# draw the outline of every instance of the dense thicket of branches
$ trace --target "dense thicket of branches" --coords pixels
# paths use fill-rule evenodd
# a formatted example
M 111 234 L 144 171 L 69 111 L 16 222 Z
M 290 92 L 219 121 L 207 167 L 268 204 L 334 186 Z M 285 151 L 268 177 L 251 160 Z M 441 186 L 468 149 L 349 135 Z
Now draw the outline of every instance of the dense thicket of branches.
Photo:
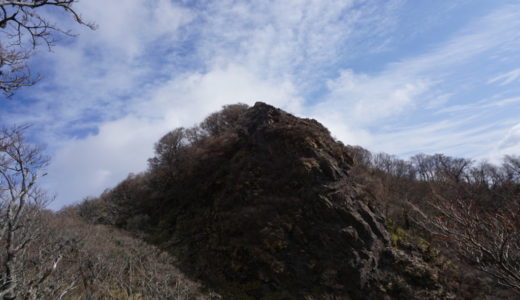
M 0 299 L 141 299 L 190 299 L 202 296 L 199 291 L 199 285 L 186 279 L 172 264 L 173 258 L 159 249 L 118 231 L 100 225 L 86 224 L 77 214 L 77 209 L 72 207 L 64 209 L 58 214 L 44 210 L 49 197 L 38 187 L 38 180 L 45 175 L 45 170 L 48 160 L 42 153 L 41 149 L 27 141 L 25 135 L 28 126 L 17 126 L 0 130 Z
M 76 209 L 72 207 L 63 210 L 58 214 L 43 210 L 38 225 L 41 229 L 41 233 L 20 259 L 23 270 L 23 275 L 18 296 L 24 299 L 206 299 L 199 290 L 201 286 L 189 280 L 173 266 L 173 258 L 159 249 L 115 229 L 104 226 L 84 223 L 76 214 Z M 38 280 L 42 276 L 46 276 L 44 280 Z M 59 263 L 53 266 L 58 257 Z
M 373 204 L 380 207 L 388 219 L 405 228 L 415 230 L 418 234 L 427 235 L 443 247 L 448 255 L 457 254 L 466 264 L 487 274 L 504 287 L 520 291 L 520 156 L 506 156 L 500 167 L 483 161 L 479 163 L 463 158 L 455 158 L 439 154 L 432 155 L 418 154 L 406 161 L 384 153 L 373 155 L 359 146 L 352 149 L 358 164 L 354 171 L 355 179 L 369 186 L 377 200 Z
M 94 25 L 83 20 L 73 6 L 78 0 L 5 0 L 0 2 L 0 90 L 7 95 L 12 95 L 13 91 L 19 87 L 33 85 L 37 80 L 39 76 L 33 76 L 27 62 L 33 53 L 34 49 L 41 45 L 45 46 L 49 48 L 54 44 L 55 33 L 68 35 L 72 35 L 69 30 L 65 30 L 49 21 L 49 19 L 44 15 L 50 11 L 58 11 L 70 16 L 78 23 L 94 29 Z

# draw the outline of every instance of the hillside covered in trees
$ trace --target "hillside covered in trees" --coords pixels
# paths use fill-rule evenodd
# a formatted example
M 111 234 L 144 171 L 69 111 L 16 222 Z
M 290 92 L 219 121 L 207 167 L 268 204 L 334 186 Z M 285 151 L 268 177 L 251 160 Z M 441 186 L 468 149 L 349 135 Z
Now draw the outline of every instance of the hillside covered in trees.
M 2 186 L 2 296 L 6 299 L 220 299 L 515 299 L 520 293 L 520 157 L 505 157 L 501 166 L 438 154 L 432 155 L 419 154 L 405 160 L 386 154 L 372 154 L 361 147 L 345 145 L 333 138 L 325 127 L 315 120 L 299 118 L 264 103 L 257 103 L 252 107 L 242 104 L 230 105 L 211 115 L 196 127 L 174 129 L 158 141 L 146 172 L 133 175 L 99 196 L 65 208 L 56 213 L 44 210 L 42 192 L 24 184 L 36 178 L 46 160 L 23 141 L 23 128 L 5 130 L 0 141 Z
M 520 299 L 520 134 L 519 61 L 520 5 L 508 1 L 468 2 L 431 1 L 427 4 L 416 1 L 148 1 L 8 0 L 0 1 L 0 300 L 34 299 Z M 414 153 L 418 149 L 453 149 L 471 156 L 511 154 L 494 163 L 438 154 L 418 154 L 406 159 L 341 143 L 317 120 L 300 118 L 265 103 L 227 105 L 192 128 L 174 128 L 159 140 L 144 172 L 134 174 L 95 197 L 80 199 L 140 164 L 153 138 L 173 122 L 192 125 L 200 115 L 230 99 L 263 98 L 283 107 L 298 108 L 335 126 L 401 153 Z M 46 209 L 53 200 L 59 212 Z M 39 50 L 54 50 L 50 56 Z

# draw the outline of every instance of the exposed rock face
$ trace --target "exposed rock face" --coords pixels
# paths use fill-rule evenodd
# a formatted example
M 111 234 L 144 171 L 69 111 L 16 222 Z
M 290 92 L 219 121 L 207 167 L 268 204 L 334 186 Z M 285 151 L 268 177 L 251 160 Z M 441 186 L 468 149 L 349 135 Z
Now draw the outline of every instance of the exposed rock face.
M 175 183 L 175 191 L 163 208 L 169 212 L 162 222 L 162 228 L 168 228 L 169 235 L 173 237 L 168 244 L 178 256 L 182 267 L 190 273 L 216 287 L 225 297 L 234 298 L 254 297 L 299 298 L 305 295 L 339 295 L 356 299 L 379 294 L 381 280 L 385 275 L 380 264 L 388 254 L 389 238 L 383 219 L 360 199 L 361 192 L 349 178 L 348 171 L 353 162 L 346 148 L 331 137 L 327 129 L 315 120 L 301 119 L 263 103 L 257 103 L 242 116 L 237 127 L 225 135 L 210 141 L 198 157 L 199 161 L 185 178 Z M 184 186 L 184 192 L 178 192 Z

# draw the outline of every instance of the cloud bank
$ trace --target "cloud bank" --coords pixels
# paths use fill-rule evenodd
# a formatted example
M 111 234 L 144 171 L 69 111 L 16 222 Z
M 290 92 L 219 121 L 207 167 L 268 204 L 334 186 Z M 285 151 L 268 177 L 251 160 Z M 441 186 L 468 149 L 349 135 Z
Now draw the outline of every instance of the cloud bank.
M 54 208 L 95 195 L 112 186 L 132 172 L 145 171 L 147 158 L 153 155 L 153 145 L 164 133 L 178 126 L 191 126 L 225 104 L 264 101 L 300 116 L 316 118 L 327 126 L 337 138 L 348 144 L 358 144 L 374 151 L 383 151 L 404 156 L 420 152 L 440 152 L 477 158 L 494 158 L 504 154 L 518 153 L 520 143 L 517 114 L 520 109 L 520 89 L 514 83 L 519 80 L 520 60 L 520 6 L 509 1 L 499 1 L 493 6 L 482 6 L 475 15 L 460 18 L 457 14 L 468 10 L 470 4 L 437 5 L 436 9 L 445 15 L 447 25 L 452 27 L 442 35 L 434 34 L 443 25 L 410 19 L 412 13 L 422 9 L 410 1 L 307 1 L 178 1 L 160 0 L 152 2 L 142 0 L 120 1 L 80 1 L 78 8 L 87 20 L 94 20 L 100 28 L 93 32 L 74 27 L 80 34 L 78 38 L 57 44 L 52 53 L 41 53 L 32 63 L 46 78 L 37 85 L 19 93 L 20 101 L 8 103 L 1 111 L 3 124 L 31 122 L 35 125 L 32 133 L 35 139 L 45 143 L 53 158 L 45 186 L 58 195 Z M 420 25 L 410 30 L 411 23 Z

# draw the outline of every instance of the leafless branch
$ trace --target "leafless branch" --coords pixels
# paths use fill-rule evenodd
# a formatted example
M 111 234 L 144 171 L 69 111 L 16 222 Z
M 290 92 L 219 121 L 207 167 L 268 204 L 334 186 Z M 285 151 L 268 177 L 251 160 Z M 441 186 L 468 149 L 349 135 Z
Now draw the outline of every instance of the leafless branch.
M 15 89 L 25 86 L 33 85 L 41 77 L 32 75 L 27 64 L 28 60 L 39 45 L 45 45 L 49 50 L 54 44 L 54 38 L 55 34 L 61 34 L 73 36 L 72 32 L 64 29 L 52 23 L 39 13 L 43 7 L 61 9 L 67 14 L 72 16 L 76 23 L 83 25 L 91 29 L 96 29 L 95 24 L 84 21 L 80 14 L 72 7 L 79 0 L 30 0 L 8 1 L 0 1 L 0 90 L 10 97 Z
M 448 237 L 461 257 L 472 265 L 496 279 L 499 284 L 520 291 L 520 208 L 518 200 L 513 194 L 507 205 L 496 209 L 487 209 L 477 203 L 478 194 L 464 187 L 464 184 L 458 183 L 449 187 L 445 184 L 442 188 L 435 184 L 431 185 L 434 198 L 430 203 L 434 212 L 433 216 L 428 217 L 426 227 L 431 233 Z M 444 195 L 449 192 L 449 196 Z
M 41 150 L 25 141 L 24 132 L 29 126 L 14 126 L 16 127 L 0 130 L 0 199 L 2 203 L 0 214 L 0 240 L 4 248 L 3 269 L 2 280 L 0 288 L 0 297 L 11 298 L 15 297 L 19 283 L 19 275 L 21 271 L 18 262 L 19 256 L 23 253 L 30 243 L 34 241 L 38 235 L 40 230 L 33 222 L 38 215 L 45 195 L 36 185 L 38 179 L 44 175 L 43 171 L 48 162 L 47 158 L 41 154 Z

